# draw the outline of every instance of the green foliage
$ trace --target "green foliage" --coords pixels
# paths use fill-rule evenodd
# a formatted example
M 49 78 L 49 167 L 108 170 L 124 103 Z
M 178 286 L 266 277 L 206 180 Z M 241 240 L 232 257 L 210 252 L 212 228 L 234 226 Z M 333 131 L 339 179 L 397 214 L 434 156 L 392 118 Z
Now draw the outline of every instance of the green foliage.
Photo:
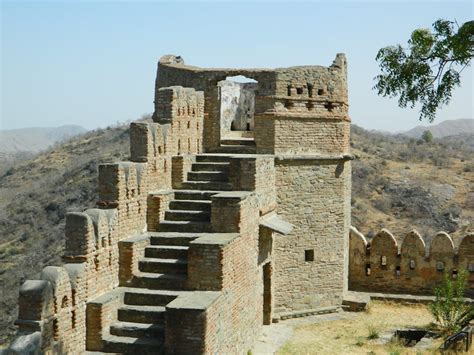
M 361 347 L 365 345 L 364 339 L 362 337 L 358 337 L 356 342 L 355 345 L 359 347 Z
M 471 304 L 466 304 L 464 301 L 464 293 L 469 275 L 468 271 L 463 269 L 458 274 L 456 279 L 452 280 L 448 272 L 444 273 L 442 285 L 435 289 L 435 301 L 430 306 L 430 310 L 436 322 L 444 334 L 450 335 L 458 331 L 468 324 L 474 317 L 474 306 Z
M 382 73 L 374 78 L 376 82 L 375 88 L 380 96 L 399 97 L 398 103 L 400 107 L 414 107 L 416 103 L 421 103 L 420 120 L 427 119 L 432 122 L 435 117 L 438 108 L 449 103 L 451 99 L 453 89 L 461 84 L 460 74 L 465 67 L 469 65 L 473 56 L 474 21 L 465 22 L 460 28 L 455 22 L 439 19 L 433 25 L 433 31 L 426 29 L 416 29 L 408 42 L 408 48 L 404 48 L 400 45 L 386 47 L 379 50 L 376 56 Z
M 433 135 L 430 130 L 425 130 L 422 135 L 422 139 L 427 143 L 431 143 L 433 140 Z
M 379 332 L 379 331 L 376 327 L 372 326 L 369 326 L 368 329 L 369 333 L 367 337 L 367 338 L 371 340 L 374 339 L 378 339 L 380 335 Z

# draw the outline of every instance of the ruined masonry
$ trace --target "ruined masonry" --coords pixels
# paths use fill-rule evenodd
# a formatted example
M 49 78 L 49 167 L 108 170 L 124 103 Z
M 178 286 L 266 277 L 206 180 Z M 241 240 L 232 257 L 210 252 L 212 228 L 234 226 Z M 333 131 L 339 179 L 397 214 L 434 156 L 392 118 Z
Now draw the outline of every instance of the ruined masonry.
M 195 354 L 200 353 L 243 354 L 252 348 L 262 326 L 283 318 L 339 309 L 348 280 L 351 174 L 349 144 L 350 123 L 348 109 L 345 55 L 339 53 L 330 67 L 306 66 L 275 69 L 205 69 L 189 66 L 178 56 L 168 55 L 160 58 L 156 80 L 153 122 L 135 122 L 130 125 L 130 161 L 99 165 L 99 200 L 96 208 L 66 215 L 65 264 L 61 267 L 50 266 L 43 269 L 40 280 L 27 280 L 20 288 L 18 325 L 20 334 L 11 349 L 34 343 L 45 352 L 77 354 L 85 352 Z M 252 79 L 252 83 L 228 82 L 227 78 L 240 75 Z
M 44 267 L 39 280 L 28 280 L 21 286 L 19 299 L 18 336 L 10 348 L 13 352 L 28 348 L 55 354 L 80 354 L 88 352 L 149 354 L 246 354 L 253 346 L 263 324 L 292 317 L 340 310 L 349 282 L 352 289 L 366 291 L 401 285 L 399 291 L 411 290 L 428 274 L 440 279 L 440 270 L 433 271 L 443 245 L 449 245 L 449 236 L 440 236 L 431 245 L 431 259 L 424 264 L 423 243 L 414 233 L 403 242 L 401 259 L 397 243 L 388 231 L 383 231 L 370 242 L 350 225 L 351 180 L 350 125 L 348 110 L 346 58 L 339 53 L 330 67 L 308 66 L 273 69 L 204 69 L 185 65 L 181 57 L 170 55 L 160 58 L 156 80 L 153 122 L 135 122 L 130 125 L 130 161 L 99 165 L 99 200 L 96 208 L 66 215 L 65 265 Z M 465 267 L 474 271 L 474 242 L 472 236 L 465 239 L 455 256 L 452 248 L 450 256 L 455 261 L 443 263 L 443 268 Z M 406 283 L 405 269 L 412 267 L 415 283 Z M 225 80 L 240 75 L 254 80 L 244 83 Z M 386 281 L 375 287 L 381 276 Z M 426 268 L 421 272 L 415 271 L 420 265 Z

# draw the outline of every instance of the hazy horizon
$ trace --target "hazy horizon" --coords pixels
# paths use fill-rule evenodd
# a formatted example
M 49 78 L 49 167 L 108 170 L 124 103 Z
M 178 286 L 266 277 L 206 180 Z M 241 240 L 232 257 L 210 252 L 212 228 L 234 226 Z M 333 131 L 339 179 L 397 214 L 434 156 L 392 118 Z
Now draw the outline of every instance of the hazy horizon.
M 300 65 L 330 65 L 338 52 L 346 53 L 349 65 L 348 77 L 350 113 L 353 123 L 365 128 L 391 132 L 404 131 L 429 122 L 418 122 L 418 110 L 402 109 L 397 106 L 397 99 L 380 98 L 372 88 L 379 69 L 374 58 L 379 48 L 395 44 L 405 44 L 414 28 L 429 27 L 439 17 L 462 23 L 472 19 L 472 4 L 468 1 L 434 1 L 369 1 L 259 2 L 174 2 L 48 2 L 2 2 L 1 111 L 0 129 L 9 129 L 76 124 L 88 129 L 104 127 L 136 118 L 153 110 L 153 94 L 157 60 L 164 54 L 181 55 L 187 64 L 204 67 L 282 67 Z M 453 119 L 473 118 L 473 74 L 471 66 L 462 73 L 462 86 L 454 90 L 451 104 L 439 111 L 434 124 Z

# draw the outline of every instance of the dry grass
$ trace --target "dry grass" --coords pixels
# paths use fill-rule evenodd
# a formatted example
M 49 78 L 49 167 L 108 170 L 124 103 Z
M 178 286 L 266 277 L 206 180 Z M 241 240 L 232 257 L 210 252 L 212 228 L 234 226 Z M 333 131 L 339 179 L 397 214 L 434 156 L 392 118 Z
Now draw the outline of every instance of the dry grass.
M 297 354 L 392 354 L 428 354 L 435 353 L 442 340 L 435 342 L 433 349 L 424 352 L 416 351 L 415 349 L 405 348 L 399 343 L 391 343 L 384 345 L 377 344 L 377 339 L 382 333 L 399 328 L 412 328 L 427 327 L 433 319 L 426 306 L 422 305 L 404 305 L 381 302 L 373 302 L 368 312 L 358 314 L 355 318 L 331 321 L 307 325 L 297 326 L 291 339 L 279 350 L 278 355 Z

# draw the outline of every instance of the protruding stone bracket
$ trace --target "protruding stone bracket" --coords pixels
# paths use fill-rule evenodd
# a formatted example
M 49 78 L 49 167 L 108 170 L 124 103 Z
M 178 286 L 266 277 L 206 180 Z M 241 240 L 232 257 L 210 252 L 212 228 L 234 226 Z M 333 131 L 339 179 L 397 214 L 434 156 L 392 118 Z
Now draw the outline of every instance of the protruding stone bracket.
M 287 222 L 280 216 L 276 213 L 270 213 L 261 217 L 260 219 L 259 226 L 267 228 L 282 235 L 286 235 L 292 232 L 294 227 L 291 223 Z

